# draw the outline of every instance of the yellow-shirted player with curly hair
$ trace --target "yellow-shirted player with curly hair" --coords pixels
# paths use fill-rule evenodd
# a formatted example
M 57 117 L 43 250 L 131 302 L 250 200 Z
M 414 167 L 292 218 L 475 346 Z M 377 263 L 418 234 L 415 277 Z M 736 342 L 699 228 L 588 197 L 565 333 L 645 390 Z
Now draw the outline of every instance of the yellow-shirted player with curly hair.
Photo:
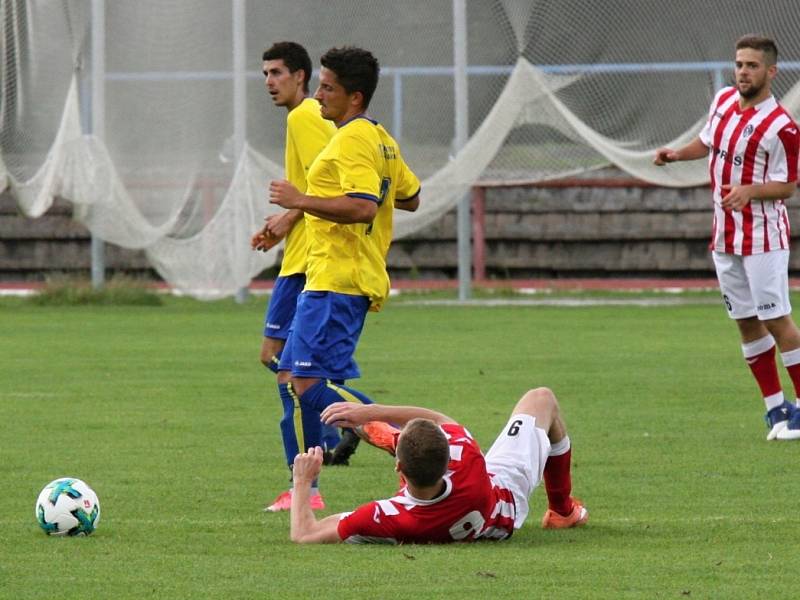
M 273 181 L 270 186 L 271 202 L 288 209 L 298 209 L 304 212 L 309 243 L 306 285 L 298 300 L 297 310 L 278 370 L 292 373 L 286 391 L 304 411 L 303 425 L 305 447 L 319 446 L 320 428 L 318 414 L 331 403 L 345 401 L 371 403 L 364 394 L 337 382 L 360 376 L 353 354 L 368 310 L 378 311 L 390 292 L 385 260 L 391 239 L 394 207 L 415 211 L 419 202 L 420 182 L 403 160 L 397 143 L 382 126 L 365 114 L 378 82 L 379 66 L 373 54 L 359 47 L 332 48 L 321 58 L 320 83 L 315 97 L 320 103 L 322 117 L 333 122 L 338 128 L 334 136 L 309 169 L 305 194 L 289 181 Z M 312 497 L 318 496 L 318 489 L 312 489 Z

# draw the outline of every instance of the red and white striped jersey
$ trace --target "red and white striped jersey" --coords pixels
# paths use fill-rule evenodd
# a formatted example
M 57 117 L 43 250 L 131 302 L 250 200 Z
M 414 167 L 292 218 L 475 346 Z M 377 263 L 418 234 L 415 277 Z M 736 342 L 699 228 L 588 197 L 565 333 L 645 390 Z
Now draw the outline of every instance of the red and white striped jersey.
M 441 543 L 482 539 L 505 539 L 512 535 L 516 511 L 513 496 L 510 490 L 496 486 L 487 470 L 484 458 L 478 445 L 466 429 L 458 424 L 446 424 L 441 427 L 447 436 L 450 446 L 450 460 L 447 473 L 444 478 L 446 487 L 442 495 L 430 500 L 419 500 L 410 495 L 404 486 L 393 498 L 366 503 L 351 513 L 344 514 L 338 524 L 338 532 L 341 540 L 352 543 Z
M 789 248 L 790 227 L 784 200 L 754 200 L 740 211 L 724 210 L 721 206 L 723 185 L 745 185 L 772 182 L 792 182 L 797 180 L 800 137 L 796 123 L 772 96 L 755 106 L 743 110 L 739 109 L 739 94 L 735 87 L 726 87 L 719 91 L 711 104 L 708 121 L 700 134 L 700 139 L 709 149 L 709 165 L 714 211 L 711 249 L 720 253 L 748 255 Z

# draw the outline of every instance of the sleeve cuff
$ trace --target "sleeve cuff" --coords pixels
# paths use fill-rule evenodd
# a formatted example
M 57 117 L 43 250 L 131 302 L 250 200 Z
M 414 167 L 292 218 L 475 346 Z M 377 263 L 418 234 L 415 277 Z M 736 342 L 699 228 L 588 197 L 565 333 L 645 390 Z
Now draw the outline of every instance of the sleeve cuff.
M 380 205 L 379 198 L 373 195 L 365 193 L 356 193 L 355 192 L 345 194 L 349 197 L 359 198 L 369 200 L 374 202 Z
M 421 192 L 421 187 L 419 187 L 415 193 L 408 197 L 404 198 L 397 198 L 396 197 L 395 202 L 406 202 L 412 200 L 418 196 Z

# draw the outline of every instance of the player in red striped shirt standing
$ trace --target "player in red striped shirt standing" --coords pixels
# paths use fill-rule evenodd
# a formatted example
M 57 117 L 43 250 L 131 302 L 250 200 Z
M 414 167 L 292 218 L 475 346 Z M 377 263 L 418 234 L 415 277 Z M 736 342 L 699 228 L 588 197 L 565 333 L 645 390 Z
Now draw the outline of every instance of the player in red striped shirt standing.
M 714 212 L 711 250 L 723 298 L 730 317 L 736 320 L 741 336 L 743 354 L 761 390 L 767 410 L 768 440 L 800 439 L 800 331 L 792 319 L 789 297 L 788 272 L 790 229 L 785 201 L 793 195 L 797 186 L 800 135 L 797 125 L 771 93 L 771 83 L 777 73 L 777 48 L 774 41 L 766 37 L 747 35 L 737 40 L 735 60 L 735 86 L 724 88 L 717 93 L 711 105 L 707 123 L 697 138 L 678 150 L 663 148 L 656 150 L 655 165 L 708 157 Z M 795 389 L 796 405 L 784 399 L 775 359 L 776 343 Z
M 529 510 L 528 497 L 543 479 L 548 499 L 548 508 L 542 520 L 543 528 L 557 529 L 581 526 L 588 521 L 588 512 L 581 502 L 571 496 L 571 444 L 554 394 L 547 387 L 530 390 L 519 400 L 504 428 L 484 458 L 477 443 L 466 429 L 441 413 L 424 408 L 340 402 L 329 405 L 322 413 L 323 422 L 356 428 L 365 440 L 396 455 L 396 467 L 405 483 L 394 496 L 362 505 L 353 512 L 336 514 L 317 521 L 310 506 L 311 482 L 319 476 L 322 465 L 322 450 L 317 447 L 296 456 L 293 470 L 295 487 L 291 509 L 291 540 L 301 543 L 444 543 L 457 541 L 496 540 L 506 539 L 525 522 Z M 376 422 L 403 425 L 402 431 L 387 435 L 385 427 L 377 430 L 385 437 L 378 439 L 370 435 L 368 426 Z

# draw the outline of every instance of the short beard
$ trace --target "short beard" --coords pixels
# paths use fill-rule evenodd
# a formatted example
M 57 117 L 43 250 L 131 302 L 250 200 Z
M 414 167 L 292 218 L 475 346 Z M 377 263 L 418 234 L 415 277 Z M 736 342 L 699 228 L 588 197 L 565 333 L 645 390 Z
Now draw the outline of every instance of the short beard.
M 737 84 L 737 89 L 741 97 L 745 99 L 749 99 L 753 98 L 757 96 L 761 93 L 764 88 L 763 85 L 756 87 L 752 85 L 750 87 L 747 91 L 743 92 Z

